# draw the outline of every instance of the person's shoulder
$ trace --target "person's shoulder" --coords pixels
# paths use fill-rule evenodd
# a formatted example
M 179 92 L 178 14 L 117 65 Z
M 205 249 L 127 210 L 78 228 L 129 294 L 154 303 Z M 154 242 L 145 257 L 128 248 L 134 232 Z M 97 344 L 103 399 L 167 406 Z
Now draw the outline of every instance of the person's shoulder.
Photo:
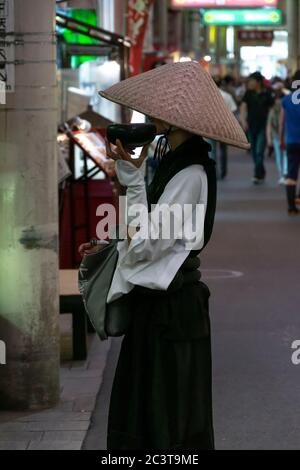
M 269 88 L 264 87 L 263 89 L 263 93 L 267 94 L 272 96 L 272 90 Z
M 246 102 L 250 99 L 253 94 L 254 93 L 250 90 L 246 90 L 245 95 L 244 93 L 243 101 Z
M 284 108 L 286 106 L 291 102 L 292 98 L 292 94 L 290 94 L 283 96 L 281 99 L 281 103 Z
M 192 164 L 176 173 L 167 184 L 164 190 L 163 197 L 169 203 L 187 203 L 196 202 L 200 200 L 203 189 L 207 186 L 207 176 L 203 166 L 200 164 Z
M 190 181 L 196 181 L 202 178 L 206 173 L 204 169 L 203 165 L 195 163 L 190 165 L 178 172 L 175 176 L 176 177 L 184 179 L 188 179 Z
M 262 94 L 270 100 L 273 100 L 273 95 L 272 90 L 268 89 L 270 88 L 265 88 L 262 92 Z
M 228 92 L 225 90 L 220 88 L 220 91 L 223 97 L 226 98 L 233 96 Z
M 265 88 L 262 92 L 260 96 L 262 97 L 263 101 L 268 107 L 272 107 L 274 104 L 275 100 L 271 90 L 267 88 Z

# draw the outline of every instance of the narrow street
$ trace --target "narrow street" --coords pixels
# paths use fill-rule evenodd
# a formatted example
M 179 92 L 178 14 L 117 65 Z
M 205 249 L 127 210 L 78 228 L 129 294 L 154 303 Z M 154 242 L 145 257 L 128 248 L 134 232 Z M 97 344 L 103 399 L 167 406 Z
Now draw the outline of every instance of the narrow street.
M 230 156 L 228 180 L 219 184 L 219 194 L 218 211 L 213 239 L 202 257 L 203 280 L 207 283 L 211 291 L 211 314 L 213 338 L 215 435 L 217 449 L 299 449 L 300 413 L 300 368 L 291 363 L 291 343 L 300 338 L 300 291 L 299 287 L 300 269 L 300 252 L 299 248 L 300 218 L 291 218 L 287 215 L 284 188 L 278 186 L 274 161 L 268 161 L 268 179 L 265 186 L 253 187 L 251 182 L 252 164 L 249 156 L 245 153 L 234 152 Z M 92 425 L 84 445 L 85 449 L 105 449 L 106 420 L 110 389 L 120 344 L 118 339 L 113 341 Z

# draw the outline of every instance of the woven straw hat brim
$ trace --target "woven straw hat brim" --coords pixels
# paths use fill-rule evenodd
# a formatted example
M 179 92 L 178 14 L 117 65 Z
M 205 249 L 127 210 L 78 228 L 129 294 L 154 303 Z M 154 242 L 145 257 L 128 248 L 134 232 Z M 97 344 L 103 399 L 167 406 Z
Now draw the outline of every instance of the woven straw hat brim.
M 209 74 L 196 62 L 168 64 L 123 81 L 99 93 L 101 96 L 113 102 L 127 107 L 153 118 L 162 120 L 174 126 L 209 139 L 219 141 L 243 149 L 249 149 L 250 145 L 243 130 L 235 117 L 228 108 L 218 88 Z

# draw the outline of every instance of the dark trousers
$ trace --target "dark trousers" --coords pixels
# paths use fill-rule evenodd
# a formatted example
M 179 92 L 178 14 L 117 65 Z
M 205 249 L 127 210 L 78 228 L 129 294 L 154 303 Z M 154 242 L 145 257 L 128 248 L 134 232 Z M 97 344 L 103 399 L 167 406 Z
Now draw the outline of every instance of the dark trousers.
M 294 180 L 296 185 L 298 180 L 300 161 L 300 144 L 296 143 L 297 144 L 289 144 L 287 145 L 288 167 L 288 179 Z
M 218 142 L 214 141 L 211 141 L 212 150 L 211 154 L 211 158 L 212 158 L 216 161 L 217 167 L 218 176 L 222 179 L 224 179 L 227 175 L 227 171 L 228 151 L 228 147 L 227 145 L 223 143 L 219 143 L 220 149 L 220 158 L 218 158 L 217 152 Z
M 293 144 L 288 144 L 287 147 L 288 169 L 288 173 L 287 178 L 288 176 L 289 183 L 286 188 L 288 205 L 289 210 L 293 211 L 297 209 L 296 207 L 295 200 L 296 196 L 297 184 L 299 174 L 300 160 L 300 144 L 297 143 Z
M 264 164 L 264 160 L 266 145 L 266 131 L 264 127 L 263 129 L 257 130 L 249 129 L 248 133 L 251 145 L 252 154 L 255 167 L 254 172 L 254 177 L 262 180 L 266 177 L 266 172 Z

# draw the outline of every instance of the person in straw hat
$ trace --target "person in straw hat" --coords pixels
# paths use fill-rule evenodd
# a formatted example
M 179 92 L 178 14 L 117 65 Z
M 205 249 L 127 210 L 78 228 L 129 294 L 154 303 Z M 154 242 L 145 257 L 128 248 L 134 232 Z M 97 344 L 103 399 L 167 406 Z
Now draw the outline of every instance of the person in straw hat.
M 207 72 L 196 62 L 165 65 L 119 83 L 100 93 L 102 97 L 146 115 L 157 126 L 157 134 L 161 135 L 156 152 L 159 164 L 150 186 L 146 190 L 142 168 L 147 153 L 145 148 L 139 158 L 134 160 L 119 140 L 113 149 L 107 142 L 107 155 L 116 161 L 116 172 L 121 184 L 127 187 L 128 207 L 132 203 L 146 204 L 150 215 L 162 204 L 183 206 L 190 203 L 194 209 L 200 205 L 205 206 L 198 244 L 188 248 L 186 240 L 173 237 L 166 239 L 140 236 L 137 228 L 134 235 L 118 244 L 119 260 L 107 301 L 111 302 L 122 295 L 127 295 L 132 308 L 132 321 L 123 339 L 110 398 L 107 443 L 108 449 L 171 449 L 175 450 L 198 449 L 214 449 L 214 439 L 212 413 L 211 344 L 208 300 L 210 295 L 208 287 L 200 280 L 198 255 L 208 243 L 212 233 L 216 206 L 216 183 L 215 164 L 208 154 L 210 147 L 203 137 L 245 149 L 249 147 L 246 137 L 238 122 L 228 109 L 219 90 Z

